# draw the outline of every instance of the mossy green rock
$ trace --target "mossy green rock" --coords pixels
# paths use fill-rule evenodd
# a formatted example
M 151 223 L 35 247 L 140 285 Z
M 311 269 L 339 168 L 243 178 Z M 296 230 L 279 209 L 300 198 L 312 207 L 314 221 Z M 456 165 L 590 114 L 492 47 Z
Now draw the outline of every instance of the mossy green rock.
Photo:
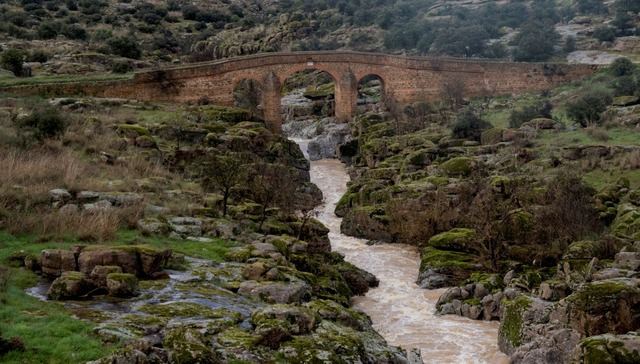
M 529 296 L 521 295 L 512 300 L 505 300 L 502 305 L 503 313 L 500 321 L 499 336 L 498 338 L 500 350 L 508 354 L 513 352 L 515 348 L 519 347 L 522 343 L 522 335 L 525 322 L 523 315 L 532 304 L 532 300 Z
M 140 136 L 149 136 L 151 135 L 150 131 L 146 128 L 140 125 L 136 124 L 121 124 L 117 126 L 118 132 L 125 136 L 133 138 Z
M 211 347 L 205 337 L 196 329 L 183 326 L 167 330 L 163 342 L 163 347 L 169 351 L 169 358 L 172 363 L 181 364 L 199 363 L 202 364 L 213 364 L 220 363 L 222 359 Z
M 573 293 L 558 303 L 551 314 L 551 319 L 564 323 L 583 335 L 588 336 L 597 335 L 605 333 L 614 333 L 623 334 L 640 327 L 640 280 L 628 278 L 620 278 L 592 282 L 584 284 Z
M 72 271 L 66 271 L 68 272 L 63 272 L 61 276 L 54 280 L 47 293 L 48 298 L 54 300 L 59 300 L 76 299 L 88 293 L 91 288 L 91 284 L 88 282 L 84 273 Z
M 455 177 L 466 176 L 470 175 L 473 170 L 475 163 L 474 159 L 467 157 L 457 157 L 448 160 L 440 165 L 440 169 L 448 176 Z
M 109 295 L 117 297 L 130 297 L 135 296 L 138 292 L 138 280 L 136 276 L 132 274 L 122 273 L 111 273 L 106 276 L 106 285 L 109 292 Z
M 640 239 L 640 209 L 630 204 L 620 204 L 618 207 L 618 212 L 616 217 L 612 224 L 611 228 L 614 233 L 619 236 L 635 239 Z
M 428 246 L 441 250 L 458 251 L 469 251 L 473 250 L 473 244 L 476 238 L 476 233 L 474 229 L 460 228 L 456 228 L 436 235 L 430 238 L 428 242 Z
M 578 346 L 574 359 L 576 363 L 593 364 L 633 364 L 640 363 L 640 333 L 634 332 L 624 335 L 614 335 L 608 334 L 593 336 L 583 339 Z
M 241 314 L 222 308 L 213 309 L 196 303 L 180 301 L 178 302 L 172 302 L 164 304 L 146 304 L 139 308 L 139 311 L 154 315 L 161 317 L 171 318 L 178 317 L 196 317 L 210 319 L 227 318 L 231 318 L 238 321 L 242 318 Z

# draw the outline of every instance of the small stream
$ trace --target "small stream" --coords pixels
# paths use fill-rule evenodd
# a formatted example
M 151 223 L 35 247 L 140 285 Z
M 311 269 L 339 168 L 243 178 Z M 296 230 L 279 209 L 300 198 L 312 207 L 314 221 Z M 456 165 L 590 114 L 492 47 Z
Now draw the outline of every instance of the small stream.
M 477 321 L 457 316 L 435 316 L 435 304 L 444 290 L 422 290 L 415 282 L 417 278 L 420 261 L 418 250 L 413 246 L 394 244 L 367 245 L 365 240 L 346 236 L 340 232 L 341 219 L 334 214 L 335 205 L 346 191 L 349 178 L 344 165 L 339 160 L 322 160 L 311 162 L 311 181 L 321 189 L 324 195 L 325 203 L 318 208 L 318 219 L 330 229 L 329 235 L 333 250 L 344 254 L 347 260 L 355 265 L 372 273 L 380 280 L 380 287 L 370 290 L 365 296 L 353 298 L 354 307 L 370 315 L 374 328 L 391 344 L 408 349 L 419 348 L 425 363 L 508 363 L 508 357 L 500 352 L 497 345 L 498 322 Z M 306 154 L 306 141 L 295 140 Z

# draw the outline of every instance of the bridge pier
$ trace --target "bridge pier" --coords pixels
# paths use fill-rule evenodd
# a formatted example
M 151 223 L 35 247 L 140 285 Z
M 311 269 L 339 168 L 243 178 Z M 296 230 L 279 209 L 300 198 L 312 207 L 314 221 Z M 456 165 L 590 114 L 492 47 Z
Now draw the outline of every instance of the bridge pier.
M 349 70 L 340 75 L 340 78 L 336 80 L 335 91 L 335 117 L 340 122 L 348 122 L 352 120 L 357 106 L 357 82 L 356 78 L 352 72 Z
M 281 98 L 281 84 L 279 78 L 271 71 L 265 78 L 264 83 L 263 98 L 262 102 L 264 119 L 268 129 L 273 132 L 278 134 L 282 132 Z

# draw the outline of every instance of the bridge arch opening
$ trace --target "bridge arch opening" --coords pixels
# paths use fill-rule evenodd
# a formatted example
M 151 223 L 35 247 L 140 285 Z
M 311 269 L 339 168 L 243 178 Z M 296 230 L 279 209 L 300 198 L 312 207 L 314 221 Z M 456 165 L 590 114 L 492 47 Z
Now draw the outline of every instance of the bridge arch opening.
M 367 74 L 358 81 L 357 90 L 357 103 L 359 112 L 376 111 L 380 111 L 384 109 L 385 93 L 385 84 L 383 78 L 376 74 Z
M 306 69 L 289 74 L 282 83 L 281 96 L 281 111 L 284 124 L 298 120 L 318 120 L 323 118 L 335 116 L 336 81 L 332 75 L 328 72 L 316 69 Z
M 264 119 L 264 109 L 263 104 L 264 98 L 264 87 L 259 81 L 252 79 L 240 79 L 235 85 L 233 90 L 234 106 L 248 110 L 252 116 L 260 119 Z

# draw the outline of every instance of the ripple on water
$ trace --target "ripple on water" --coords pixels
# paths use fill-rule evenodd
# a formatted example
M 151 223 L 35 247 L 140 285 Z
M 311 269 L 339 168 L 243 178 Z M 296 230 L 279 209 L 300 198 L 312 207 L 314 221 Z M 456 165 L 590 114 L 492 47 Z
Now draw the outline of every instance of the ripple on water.
M 508 363 L 507 357 L 499 351 L 497 344 L 498 322 L 477 321 L 455 316 L 435 316 L 435 304 L 443 290 L 423 290 L 415 283 L 418 274 L 420 258 L 418 250 L 413 246 L 388 244 L 368 245 L 364 240 L 346 236 L 340 233 L 341 219 L 335 216 L 334 210 L 337 203 L 346 190 L 346 185 L 349 179 L 343 164 L 336 160 L 311 161 L 311 180 L 322 190 L 326 203 L 318 209 L 318 218 L 331 230 L 329 235 L 333 249 L 345 255 L 346 259 L 356 265 L 374 274 L 380 281 L 379 287 L 371 290 L 364 296 L 354 298 L 353 302 L 355 307 L 367 313 L 372 319 L 375 328 L 391 344 L 400 346 L 406 349 L 419 348 L 426 363 Z

